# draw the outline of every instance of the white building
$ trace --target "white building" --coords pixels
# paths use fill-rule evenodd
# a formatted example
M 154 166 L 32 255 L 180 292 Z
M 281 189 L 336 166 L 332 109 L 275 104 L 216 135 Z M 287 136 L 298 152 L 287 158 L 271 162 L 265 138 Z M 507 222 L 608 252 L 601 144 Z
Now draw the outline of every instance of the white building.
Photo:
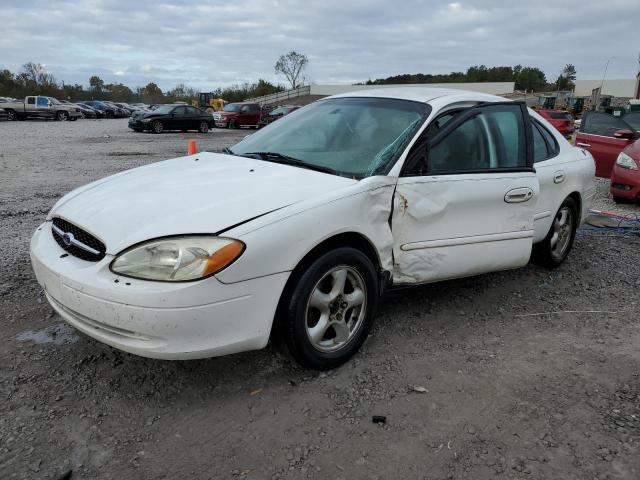
M 602 85 L 601 95 L 619 98 L 638 98 L 638 85 L 639 77 L 635 79 L 605 79 L 603 84 L 602 79 L 598 80 L 575 80 L 574 97 L 587 97 L 592 95 L 593 90 L 598 88 Z

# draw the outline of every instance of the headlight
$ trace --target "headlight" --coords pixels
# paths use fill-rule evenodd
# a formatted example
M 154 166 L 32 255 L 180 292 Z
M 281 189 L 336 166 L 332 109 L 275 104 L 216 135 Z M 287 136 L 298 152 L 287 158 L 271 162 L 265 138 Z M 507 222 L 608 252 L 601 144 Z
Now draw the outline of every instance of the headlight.
M 133 247 L 119 254 L 112 262 L 110 266 L 111 271 L 117 274 L 140 279 L 173 282 L 196 280 L 210 276 L 224 269 L 236 260 L 242 253 L 245 247 L 244 243 L 233 239 L 211 236 L 182 236 L 178 237 L 168 237 L 147 242 Z
M 638 168 L 638 166 L 634 159 L 632 158 L 628 155 L 622 152 L 618 155 L 616 162 L 617 165 L 623 168 L 635 170 L 639 169 Z

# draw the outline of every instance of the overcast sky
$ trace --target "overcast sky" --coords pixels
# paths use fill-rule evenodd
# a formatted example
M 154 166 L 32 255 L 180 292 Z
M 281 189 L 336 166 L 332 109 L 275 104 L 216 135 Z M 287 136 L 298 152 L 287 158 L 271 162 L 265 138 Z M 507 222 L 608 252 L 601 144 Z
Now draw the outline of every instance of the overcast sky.
M 607 78 L 633 78 L 637 72 L 640 49 L 640 0 L 487 0 L 450 2 L 433 0 L 331 0 L 309 1 L 277 0 L 171 0 L 72 0 L 0 0 L 0 67 L 16 71 L 27 61 L 45 64 L 48 70 L 65 83 L 87 83 L 90 75 L 97 74 L 107 82 L 121 82 L 133 87 L 155 81 L 165 90 L 181 82 L 205 91 L 243 81 L 255 81 L 258 77 L 278 81 L 272 67 L 279 55 L 293 49 L 309 56 L 308 79 L 317 83 L 349 83 L 404 73 L 446 73 L 481 64 L 491 66 L 520 64 L 541 67 L 551 81 L 567 62 L 575 64 L 579 79 L 601 79 L 608 58 Z

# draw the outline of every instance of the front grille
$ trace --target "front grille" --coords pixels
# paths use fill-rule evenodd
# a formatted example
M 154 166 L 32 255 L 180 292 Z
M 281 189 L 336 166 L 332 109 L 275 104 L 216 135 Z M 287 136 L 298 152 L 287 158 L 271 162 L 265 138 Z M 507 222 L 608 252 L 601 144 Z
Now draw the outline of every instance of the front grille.
M 95 237 L 79 227 L 60 218 L 54 218 L 52 222 L 55 227 L 64 233 L 71 234 L 65 239 L 61 234 L 52 228 L 53 237 L 61 248 L 70 254 L 83 260 L 96 262 L 104 258 L 106 251 L 106 246 L 99 240 Z M 91 252 L 86 248 L 70 242 L 70 239 L 74 239 L 80 244 L 92 250 Z

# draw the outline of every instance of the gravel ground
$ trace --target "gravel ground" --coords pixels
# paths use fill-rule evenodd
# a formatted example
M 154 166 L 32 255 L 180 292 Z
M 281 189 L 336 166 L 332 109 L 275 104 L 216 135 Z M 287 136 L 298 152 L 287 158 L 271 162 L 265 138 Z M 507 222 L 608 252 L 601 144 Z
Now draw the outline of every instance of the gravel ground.
M 208 134 L 138 134 L 128 131 L 124 120 L 66 122 L 21 122 L 0 124 L 0 311 L 0 479 L 59 479 L 72 470 L 70 478 L 141 479 L 276 479 L 493 479 L 640 479 L 640 351 L 638 251 L 639 237 L 579 233 L 572 255 L 562 267 L 552 272 L 535 266 L 401 291 L 387 296 L 380 309 L 375 328 L 361 353 L 345 366 L 323 375 L 303 370 L 272 348 L 210 360 L 171 362 L 138 358 L 98 343 L 66 326 L 47 304 L 31 272 L 28 255 L 28 239 L 54 202 L 70 189 L 108 174 L 185 153 L 188 138 L 196 138 L 200 149 L 219 150 L 236 142 L 245 132 L 215 130 Z M 599 182 L 598 208 L 612 209 L 605 182 Z M 386 424 L 373 424 L 372 415 L 386 415 Z M 640 213 L 638 205 L 629 205 L 626 211 Z

